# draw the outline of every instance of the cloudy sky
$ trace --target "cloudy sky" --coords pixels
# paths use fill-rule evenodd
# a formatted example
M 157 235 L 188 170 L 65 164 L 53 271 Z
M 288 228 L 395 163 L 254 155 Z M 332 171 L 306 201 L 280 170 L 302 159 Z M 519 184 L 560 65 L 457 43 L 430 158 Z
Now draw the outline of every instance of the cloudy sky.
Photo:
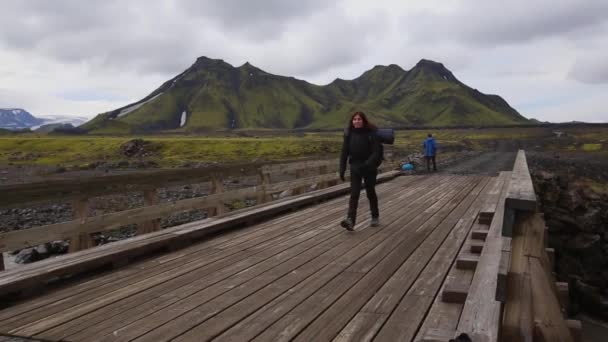
M 337 78 L 352 79 L 376 65 L 397 64 L 407 70 L 423 58 L 441 62 L 466 84 L 483 92 L 502 96 L 524 116 L 555 122 L 575 120 L 608 123 L 608 0 L 373 0 L 219 0 L 2 0 L 0 15 L 0 108 L 21 107 L 39 116 L 62 114 L 90 117 L 140 99 L 191 65 L 198 56 L 222 59 L 235 66 L 248 62 L 270 73 L 293 76 L 317 84 L 326 84 Z

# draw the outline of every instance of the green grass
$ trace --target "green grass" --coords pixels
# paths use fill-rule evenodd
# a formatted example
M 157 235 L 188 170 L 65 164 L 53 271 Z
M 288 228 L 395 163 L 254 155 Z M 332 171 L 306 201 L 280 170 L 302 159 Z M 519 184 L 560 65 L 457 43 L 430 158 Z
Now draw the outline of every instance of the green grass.
M 602 144 L 596 144 L 586 143 L 588 144 L 583 144 L 582 149 L 582 150 L 587 152 L 598 151 L 602 149 Z
M 154 148 L 154 154 L 143 159 L 153 161 L 164 167 L 178 166 L 188 162 L 243 162 L 257 160 L 281 160 L 316 157 L 337 157 L 342 144 L 342 132 L 314 132 L 296 135 L 285 131 L 261 130 L 254 131 L 238 130 L 239 131 L 210 132 L 205 136 L 183 135 L 162 135 L 140 136 L 145 140 L 151 142 Z M 521 141 L 529 141 L 547 151 L 603 153 L 607 144 L 592 140 L 585 132 L 574 132 L 565 139 L 556 139 L 550 128 L 529 128 L 410 130 L 396 132 L 395 145 L 392 149 L 399 154 L 406 154 L 422 150 L 421 146 L 428 133 L 432 133 L 437 140 L 442 151 L 483 150 L 492 148 L 498 140 Z M 120 153 L 120 145 L 138 136 L 64 136 L 29 134 L 0 136 L 0 164 L 13 163 L 18 164 L 61 165 L 85 165 L 92 162 L 103 160 L 112 162 L 130 159 Z M 108 129 L 118 129 L 125 128 L 115 121 Z M 602 137 L 608 130 L 595 132 L 595 137 Z
M 307 136 L 302 137 L 226 138 L 184 137 L 143 137 L 143 139 L 152 143 L 155 151 L 152 155 L 143 159 L 154 161 L 163 167 L 177 166 L 187 162 L 239 162 L 257 160 L 273 160 L 292 159 L 325 154 L 337 155 L 341 146 L 341 139 L 337 136 Z M 37 136 L 0 138 L 0 164 L 12 163 L 19 164 L 60 165 L 83 165 L 100 160 L 111 161 L 129 160 L 120 151 L 120 146 L 135 137 L 97 137 Z

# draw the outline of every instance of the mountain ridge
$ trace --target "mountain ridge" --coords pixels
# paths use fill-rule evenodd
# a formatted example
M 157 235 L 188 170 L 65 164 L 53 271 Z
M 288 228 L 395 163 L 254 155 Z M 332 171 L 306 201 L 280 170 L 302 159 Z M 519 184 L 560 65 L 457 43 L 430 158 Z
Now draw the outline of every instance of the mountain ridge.
M 201 56 L 191 66 L 153 91 L 141 100 L 99 115 L 80 127 L 93 133 L 116 132 L 193 131 L 244 128 L 300 129 L 342 128 L 350 113 L 359 110 L 366 112 L 377 124 L 395 126 L 460 126 L 465 125 L 482 126 L 510 124 L 524 124 L 529 122 L 498 95 L 487 95 L 461 82 L 441 63 L 422 59 L 411 70 L 406 70 L 395 64 L 377 65 L 351 80 L 336 79 L 327 85 L 316 85 L 293 77 L 272 74 L 247 62 L 237 68 L 220 59 L 213 59 Z

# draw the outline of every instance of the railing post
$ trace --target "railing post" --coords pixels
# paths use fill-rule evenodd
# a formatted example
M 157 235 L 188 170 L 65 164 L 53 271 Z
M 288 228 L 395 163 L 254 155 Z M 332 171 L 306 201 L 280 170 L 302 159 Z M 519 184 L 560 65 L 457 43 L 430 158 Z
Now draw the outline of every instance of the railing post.
M 160 219 L 154 219 L 149 221 L 142 223 L 138 225 L 137 234 L 139 235 L 147 233 L 154 232 L 160 230 Z M 146 189 L 143 194 L 144 198 L 144 206 L 150 206 L 158 204 L 159 200 L 157 191 L 154 187 L 154 189 Z
M 266 174 L 263 169 L 260 169 L 259 174 L 259 186 L 260 190 L 258 191 L 257 200 L 257 204 L 261 204 L 266 202 L 269 201 L 269 196 L 266 192 L 266 185 L 270 183 L 270 176 L 267 172 Z
M 304 186 L 300 186 L 293 189 L 292 192 L 293 195 L 298 195 L 304 193 Z M 304 175 L 306 170 L 304 169 L 297 169 L 295 174 L 296 178 L 296 180 L 302 178 Z
M 319 175 L 324 175 L 328 173 L 328 166 L 326 165 L 324 165 L 319 167 Z M 324 181 L 318 183 L 317 189 L 321 189 L 325 188 L 329 186 L 329 182 L 328 181 Z
M 214 174 L 212 175 L 211 184 L 211 194 L 218 194 L 224 192 L 223 180 L 222 179 L 218 174 Z M 211 216 L 215 216 L 220 215 L 226 212 L 224 204 L 221 200 L 219 201 L 218 201 L 215 207 L 211 209 L 212 215 L 208 215 Z
M 70 238 L 69 251 L 70 253 L 82 250 L 87 249 L 94 246 L 95 244 L 92 237 L 90 233 L 83 233 L 81 234 L 76 234 Z M 75 218 L 80 220 L 81 225 L 84 225 L 89 211 L 89 198 L 80 198 L 72 201 L 72 206 Z

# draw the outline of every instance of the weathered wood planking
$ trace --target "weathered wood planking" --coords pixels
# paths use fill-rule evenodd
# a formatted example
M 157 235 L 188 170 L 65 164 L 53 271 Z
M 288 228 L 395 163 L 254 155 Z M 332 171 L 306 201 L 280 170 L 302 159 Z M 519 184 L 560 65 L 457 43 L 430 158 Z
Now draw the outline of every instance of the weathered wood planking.
M 442 296 L 436 296 L 432 305 L 414 341 L 432 341 L 434 336 L 438 337 L 449 335 L 449 339 L 437 340 L 444 342 L 454 337 L 465 301 L 470 287 L 474 272 L 470 270 L 461 270 L 457 269 L 454 262 L 443 284 L 443 290 L 449 289 L 453 284 L 452 290 L 455 290 L 453 294 L 457 297 L 464 298 L 462 302 L 447 303 L 442 300 Z M 487 201 L 487 194 L 492 192 L 496 188 L 501 189 L 506 180 L 506 174 L 501 174 L 500 176 L 493 179 L 485 198 L 482 198 L 482 202 Z M 469 237 L 465 242 L 458 255 L 467 253 L 467 245 L 474 241 Z M 480 223 L 474 223 L 470 229 L 471 232 L 480 229 Z M 494 199 L 498 202 L 498 197 Z
M 476 340 L 483 341 L 496 341 L 498 338 L 502 307 L 501 303 L 495 300 L 498 270 L 501 256 L 502 240 L 502 220 L 504 209 L 504 202 L 509 182 L 505 182 L 499 200 L 495 216 L 493 220 L 476 270 L 471 285 L 467 299 L 464 306 L 457 330 L 468 334 Z M 510 172 L 500 172 L 506 174 L 510 177 Z
M 505 200 L 505 215 L 512 215 L 509 211 L 535 211 L 537 207 L 536 197 L 530 173 L 528 167 L 524 151 L 519 149 L 516 159 L 511 177 L 509 188 Z M 505 220 L 505 224 L 502 231 L 504 236 L 510 237 L 512 234 L 512 220 Z
M 479 195 L 489 179 L 483 179 L 438 226 L 431 236 L 426 239 L 427 246 L 418 248 L 416 254 L 420 253 L 421 258 L 416 264 L 422 263 L 422 267 L 408 267 L 409 259 L 401 268 L 367 304 L 362 311 L 391 313 L 384 324 L 377 332 L 376 339 L 381 341 L 408 340 L 413 339 L 446 276 L 451 265 L 466 238 L 479 210 Z M 414 274 L 407 277 L 416 279 L 411 287 L 400 286 L 400 276 L 404 276 L 409 272 Z
M 383 232 L 379 230 L 365 229 L 351 239 L 344 240 L 338 250 L 323 254 L 326 248 L 332 249 L 332 243 L 323 243 L 314 248 L 308 248 L 306 254 L 299 255 L 293 260 L 285 260 L 281 257 L 276 259 L 275 263 L 287 262 L 290 264 L 280 265 L 278 269 L 270 270 L 265 274 L 248 281 L 246 286 L 238 286 L 235 279 L 242 279 L 245 274 L 239 276 L 227 284 L 219 284 L 214 291 L 226 292 L 229 288 L 233 290 L 215 299 L 207 297 L 202 294 L 186 298 L 180 303 L 173 305 L 174 310 L 167 309 L 146 317 L 139 317 L 139 321 L 121 329 L 108 331 L 117 331 L 120 340 L 133 338 L 146 332 L 151 331 L 144 339 L 151 340 L 161 340 L 177 335 L 193 326 L 204 321 L 220 309 L 229 307 L 237 301 L 244 299 L 253 292 L 257 294 L 264 293 L 263 297 L 281 294 L 280 289 L 286 286 L 295 286 L 293 281 L 301 278 L 310 272 L 323 266 L 320 259 L 308 262 L 309 258 L 322 253 L 324 262 L 336 262 L 337 256 L 342 255 L 352 249 L 352 243 L 361 243 L 366 236 Z M 337 227 L 337 222 L 329 222 L 333 228 L 327 232 L 336 232 L 340 234 L 351 234 Z M 185 312 L 184 304 L 191 308 L 196 307 L 195 312 L 183 317 L 178 312 Z M 249 309 L 256 302 L 248 301 L 248 305 L 239 306 L 240 310 L 236 310 L 233 314 Z M 281 283 L 267 283 L 276 279 Z M 168 324 L 159 327 L 161 321 Z M 283 282 L 281 275 L 287 277 Z M 350 257 L 356 260 L 356 254 Z M 371 243 L 367 248 L 374 248 Z M 174 290 L 181 294 L 184 291 Z M 155 296 L 150 299 L 154 300 L 159 296 Z M 271 286 L 266 289 L 262 286 Z M 255 292 L 257 289 L 264 292 Z M 252 273 L 248 269 L 247 274 Z M 131 311 L 136 310 L 137 305 Z
M 243 320 L 220 336 L 218 340 L 222 341 L 249 340 L 266 330 L 269 326 L 289 312 L 293 312 L 294 307 L 308 317 L 313 313 L 307 309 L 318 310 L 318 306 L 314 300 L 306 299 L 321 289 L 334 276 L 360 258 L 361 253 L 368 251 L 378 244 L 372 236 L 356 248 L 344 255 L 331 250 L 331 255 L 335 255 L 333 263 L 339 269 L 329 268 L 323 269 L 314 276 L 278 297 L 248 317 L 241 316 Z M 399 222 L 410 222 L 438 199 L 438 195 L 445 194 L 445 186 L 453 186 L 455 182 L 451 177 L 449 182 L 438 182 L 435 177 L 432 182 L 416 189 L 419 181 L 399 191 L 401 195 L 397 198 L 396 203 L 403 203 L 392 208 L 381 206 L 383 221 L 382 227 L 378 229 L 373 228 L 364 230 L 351 237 L 359 239 L 363 234 L 376 233 L 386 241 L 390 240 L 392 236 L 400 237 L 408 232 L 402 229 L 410 229 L 414 227 L 406 228 Z M 212 330 L 220 328 L 231 321 L 237 319 L 234 313 L 226 312 L 200 326 Z M 430 192 L 424 190 L 431 186 Z M 362 260 L 361 264 L 369 264 Z M 307 304 L 299 305 L 307 300 Z M 374 250 L 382 250 L 381 247 Z

